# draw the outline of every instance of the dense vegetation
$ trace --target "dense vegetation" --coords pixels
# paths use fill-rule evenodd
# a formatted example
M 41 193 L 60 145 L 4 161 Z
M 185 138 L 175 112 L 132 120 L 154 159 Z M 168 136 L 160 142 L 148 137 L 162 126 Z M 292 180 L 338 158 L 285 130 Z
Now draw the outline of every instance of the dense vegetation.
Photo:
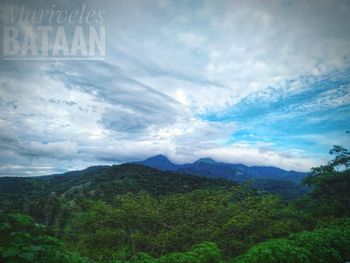
M 311 190 L 295 195 L 293 190 L 294 184 L 273 180 L 266 186 L 271 188 L 270 192 L 255 190 L 257 183 L 266 183 L 266 181 L 239 185 L 223 179 L 211 179 L 190 175 L 161 171 L 135 164 L 93 167 L 83 171 L 62 175 L 50 176 L 39 178 L 0 178 L 0 262 L 110 262 L 187 263 L 244 262 L 344 262 L 350 259 L 350 169 L 350 153 L 339 145 L 329 152 L 336 157 L 326 165 L 312 169 L 311 174 L 304 179 L 304 183 Z M 291 187 L 289 198 L 282 198 L 281 194 Z

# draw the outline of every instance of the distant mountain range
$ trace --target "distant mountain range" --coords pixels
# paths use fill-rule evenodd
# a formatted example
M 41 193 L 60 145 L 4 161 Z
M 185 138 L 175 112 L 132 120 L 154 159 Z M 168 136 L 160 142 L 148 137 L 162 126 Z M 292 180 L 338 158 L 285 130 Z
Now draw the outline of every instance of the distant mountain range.
M 165 155 L 156 155 L 145 160 L 137 162 L 136 163 L 140 164 L 164 171 L 172 171 L 181 172 L 189 174 L 199 175 L 211 178 L 225 178 L 240 183 L 248 180 L 265 179 L 287 180 L 298 183 L 308 174 L 303 172 L 288 171 L 272 166 L 247 166 L 243 164 L 234 164 L 218 162 L 210 158 L 202 158 L 192 163 L 183 164 L 181 165 L 172 163 Z
M 52 192 L 69 199 L 80 198 L 96 198 L 109 199 L 118 194 L 124 194 L 130 192 L 136 193 L 145 191 L 155 196 L 192 191 L 198 189 L 217 189 L 228 188 L 251 179 L 254 188 L 271 193 L 280 195 L 287 199 L 293 199 L 301 196 L 308 190 L 299 183 L 306 173 L 287 171 L 274 167 L 252 166 L 251 167 L 241 164 L 232 164 L 217 162 L 209 158 L 202 158 L 193 163 L 180 165 L 172 163 L 168 158 L 162 155 L 157 155 L 140 162 L 109 166 L 92 166 L 80 171 L 73 171 L 61 174 L 33 177 L 0 177 L 0 199 L 2 194 L 15 194 L 20 207 L 26 199 L 41 198 L 47 196 Z
M 140 164 L 160 170 L 165 171 L 170 171 L 182 174 L 186 174 L 197 175 L 213 179 L 224 178 L 232 182 L 243 183 L 250 180 L 255 188 L 261 190 L 280 195 L 287 199 L 293 199 L 301 196 L 307 192 L 309 189 L 301 185 L 301 181 L 308 173 L 293 171 L 289 171 L 279 168 L 271 166 L 249 166 L 242 164 L 235 164 L 218 162 L 210 158 L 202 158 L 192 163 L 182 164 L 182 165 L 172 163 L 165 155 L 157 155 L 135 163 Z

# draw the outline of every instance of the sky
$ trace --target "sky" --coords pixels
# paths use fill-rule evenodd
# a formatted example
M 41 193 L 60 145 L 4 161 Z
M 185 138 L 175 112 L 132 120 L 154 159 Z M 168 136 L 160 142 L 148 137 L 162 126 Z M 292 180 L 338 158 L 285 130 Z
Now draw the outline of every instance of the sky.
M 57 9 L 73 9 L 85 4 L 91 9 L 105 10 L 106 52 L 104 60 L 60 60 L 20 61 L 0 60 L 0 176 L 33 176 L 50 174 L 85 168 L 92 165 L 113 164 L 139 160 L 162 153 L 175 163 L 192 162 L 199 158 L 210 157 L 218 161 L 251 165 L 271 165 L 289 170 L 306 171 L 330 160 L 328 152 L 335 144 L 349 147 L 350 109 L 350 2 L 346 0 L 292 1 L 233 0 L 229 1 L 181 1 L 155 0 L 125 1 L 113 0 L 73 1 L 23 1 L 28 8 L 38 9 L 55 5 Z M 21 5 L 19 1 L 2 1 L 0 6 Z M 6 14 L 0 12 L 1 22 Z

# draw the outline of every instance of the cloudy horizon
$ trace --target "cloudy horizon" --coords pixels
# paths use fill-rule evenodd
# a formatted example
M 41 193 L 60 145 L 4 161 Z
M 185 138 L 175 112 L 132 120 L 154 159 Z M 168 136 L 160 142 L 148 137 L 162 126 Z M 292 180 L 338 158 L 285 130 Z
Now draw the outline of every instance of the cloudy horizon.
M 34 9 L 57 4 L 56 8 L 73 9 L 86 4 L 90 9 L 105 9 L 106 43 L 105 60 L 0 61 L 0 176 L 29 176 L 44 175 L 85 168 L 92 165 L 113 164 L 141 160 L 161 153 L 176 163 L 188 163 L 207 156 L 223 162 L 276 166 L 288 170 L 306 171 L 330 160 L 328 152 L 334 144 L 349 147 L 350 97 L 350 2 L 338 0 L 304 1 L 176 1 L 160 0 L 130 1 L 94 0 L 70 2 L 66 0 L 59 3 L 52 1 L 28 1 L 23 4 Z M 13 1 L 5 1 L 0 5 L 13 4 Z

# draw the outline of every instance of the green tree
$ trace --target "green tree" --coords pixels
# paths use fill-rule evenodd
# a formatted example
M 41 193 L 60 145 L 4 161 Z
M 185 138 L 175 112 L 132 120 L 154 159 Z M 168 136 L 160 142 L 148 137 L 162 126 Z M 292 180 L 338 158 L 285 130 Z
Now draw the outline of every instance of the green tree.
M 79 254 L 72 252 L 66 249 L 62 241 L 47 234 L 47 226 L 35 223 L 34 220 L 29 216 L 21 214 L 0 214 L 0 262 L 17 263 L 43 263 L 47 262 L 58 263 L 78 263 L 89 262 L 87 258 L 80 257 Z
M 323 165 L 312 169 L 311 174 L 304 179 L 304 184 L 309 185 L 312 189 L 310 194 L 312 198 L 310 201 L 309 207 L 313 207 L 313 212 L 320 216 L 334 216 L 332 217 L 346 216 L 350 215 L 350 169 L 347 168 L 350 166 L 350 154 L 348 150 L 341 146 L 334 146 L 330 153 L 335 157 L 327 165 Z
M 340 224 L 327 227 L 311 231 L 303 231 L 303 232 L 291 235 L 287 238 L 266 241 L 255 246 L 250 249 L 244 254 L 233 260 L 236 263 L 243 263 L 247 262 L 254 263 L 258 263 L 262 262 L 267 263 L 272 263 L 276 262 L 285 263 L 318 263 L 323 262 L 342 263 L 348 261 L 350 258 L 350 222 L 348 218 Z

